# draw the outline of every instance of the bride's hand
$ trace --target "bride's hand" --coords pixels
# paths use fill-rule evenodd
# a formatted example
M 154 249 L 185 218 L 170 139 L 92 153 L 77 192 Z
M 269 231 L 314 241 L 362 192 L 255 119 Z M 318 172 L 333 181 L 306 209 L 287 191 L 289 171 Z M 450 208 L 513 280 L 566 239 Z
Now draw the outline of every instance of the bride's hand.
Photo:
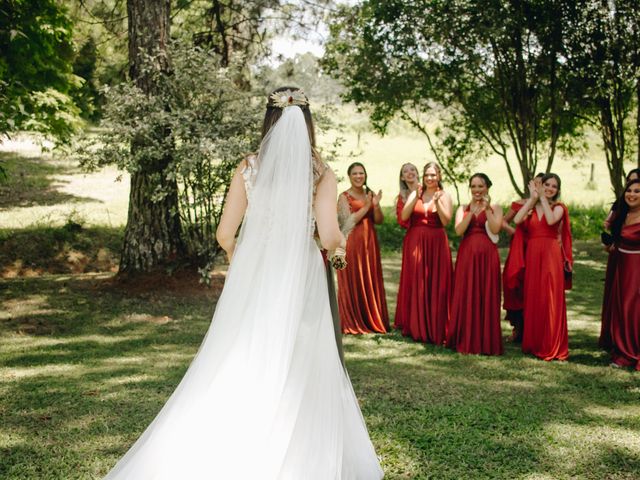
M 227 259 L 229 264 L 231 264 L 232 259 L 235 249 L 236 243 L 235 245 L 235 241 L 230 248 L 229 250 L 226 250 Z

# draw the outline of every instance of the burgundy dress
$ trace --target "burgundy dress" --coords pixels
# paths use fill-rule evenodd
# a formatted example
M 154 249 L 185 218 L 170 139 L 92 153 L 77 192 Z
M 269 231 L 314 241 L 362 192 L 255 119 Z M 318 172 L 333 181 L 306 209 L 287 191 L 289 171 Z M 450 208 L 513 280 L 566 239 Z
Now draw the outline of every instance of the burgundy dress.
M 615 260 L 613 264 L 613 272 L 607 271 L 606 281 L 610 283 L 605 288 L 609 293 L 604 297 L 602 323 L 605 336 L 609 341 L 612 360 L 616 365 L 631 367 L 640 372 L 640 223 L 622 227 L 620 240 L 616 243 Z M 612 269 L 612 261 L 607 267 Z
M 370 208 L 366 215 L 358 222 L 347 238 L 346 253 L 347 268 L 337 271 L 338 283 L 338 304 L 343 333 L 357 334 L 370 333 L 386 333 L 389 328 L 389 323 L 383 279 L 379 245 L 374 225 L 374 208 Z M 359 210 L 365 203 L 344 192 L 352 213 Z
M 450 250 L 446 233 L 437 213 L 432 211 L 426 212 L 421 198 L 419 198 L 410 217 L 408 229 L 403 242 L 403 254 L 395 320 L 395 328 L 401 328 L 403 335 L 410 336 L 416 340 L 436 344 L 444 344 L 446 325 L 449 318 L 453 270 Z
M 483 210 L 479 215 L 473 215 L 459 248 L 455 266 L 454 287 L 450 319 L 447 329 L 447 346 L 463 353 L 494 355 L 501 355 L 503 351 L 500 322 L 500 260 L 497 247 L 487 235 L 485 224 L 487 220 L 486 214 Z M 470 214 L 467 206 L 465 216 Z
M 522 350 L 544 360 L 566 360 L 569 354 L 566 305 L 564 264 L 565 260 L 571 263 L 571 235 L 567 208 L 562 205 L 565 211 L 563 219 L 551 226 L 547 222 L 544 214 L 540 219 L 534 209 L 524 222 L 527 233 L 525 259 L 524 292 L 524 328 Z
M 516 226 L 515 231 L 511 239 L 509 251 L 505 262 L 502 279 L 503 287 L 503 307 L 507 313 L 506 317 L 514 326 L 521 321 L 524 299 L 524 268 L 525 238 L 526 234 L 524 224 L 522 223 Z M 511 209 L 517 213 L 524 205 L 517 202 L 512 202 Z

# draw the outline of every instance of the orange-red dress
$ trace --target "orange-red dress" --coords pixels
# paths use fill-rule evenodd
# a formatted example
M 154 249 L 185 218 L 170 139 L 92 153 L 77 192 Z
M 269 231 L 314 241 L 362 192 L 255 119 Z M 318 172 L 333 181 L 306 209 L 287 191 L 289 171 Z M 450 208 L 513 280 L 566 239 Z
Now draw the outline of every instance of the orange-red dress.
M 503 351 L 500 322 L 500 260 L 497 247 L 487 235 L 485 224 L 487 220 L 485 210 L 477 215 L 470 214 L 467 208 L 464 215 L 473 215 L 458 250 L 455 268 L 451 315 L 447 329 L 447 346 L 463 353 L 494 355 L 501 355 Z
M 359 334 L 368 333 L 386 333 L 389 328 L 389 321 L 384 288 L 379 245 L 374 226 L 374 213 L 372 207 L 350 233 L 347 241 L 346 250 L 347 269 L 338 271 L 338 305 L 343 333 Z M 352 213 L 363 207 L 364 202 L 355 198 L 344 192 Z
M 565 289 L 565 261 L 572 265 L 571 246 L 571 234 L 568 213 L 566 207 L 560 204 L 564 210 L 563 218 L 553 225 L 549 226 L 544 215 L 540 219 L 535 210 L 525 219 L 525 226 L 527 233 L 525 259 L 524 290 L 524 330 L 522 344 L 522 350 L 544 360 L 566 360 L 569 354 Z
M 397 222 L 403 229 L 408 229 L 410 225 L 410 220 L 402 220 L 401 213 L 404 207 L 405 203 L 405 199 L 399 194 L 396 198 L 396 216 Z M 394 321 L 394 328 L 401 330 L 402 329 L 401 318 L 399 318 L 396 310 L 396 315 Z
M 616 243 L 615 260 L 613 264 L 613 272 L 607 272 L 606 280 L 611 283 L 604 288 L 609 292 L 604 298 L 603 311 L 603 331 L 606 327 L 606 336 L 610 342 L 610 349 L 613 362 L 621 366 L 631 367 L 640 372 L 640 223 L 622 227 L 620 240 Z M 611 262 L 607 267 L 611 268 Z
M 521 327 L 518 324 L 521 320 L 524 301 L 524 293 L 523 289 L 524 279 L 525 232 L 525 225 L 522 223 L 516 226 L 515 231 L 511 239 L 509 251 L 505 262 L 502 279 L 503 289 L 503 307 L 507 312 L 506 317 L 514 327 Z M 516 202 L 512 202 L 510 209 L 517 213 L 522 208 L 523 204 Z
M 402 329 L 402 334 L 419 341 L 443 345 L 446 339 L 445 335 L 446 325 L 449 318 L 453 270 L 450 250 L 446 233 L 437 213 L 432 211 L 426 212 L 422 199 L 418 199 L 409 221 L 409 226 L 403 242 L 403 255 L 395 318 L 395 326 Z

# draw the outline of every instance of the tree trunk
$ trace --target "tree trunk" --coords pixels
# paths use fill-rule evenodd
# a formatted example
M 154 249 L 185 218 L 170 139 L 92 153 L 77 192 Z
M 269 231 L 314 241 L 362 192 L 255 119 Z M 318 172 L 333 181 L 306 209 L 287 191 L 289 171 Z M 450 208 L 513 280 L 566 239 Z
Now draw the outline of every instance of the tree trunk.
M 600 111 L 600 129 L 603 140 L 611 185 L 616 197 L 620 196 L 624 189 L 624 169 L 623 169 L 625 153 L 623 143 L 619 139 L 624 133 L 624 125 L 614 120 L 611 103 L 611 99 L 603 97 L 597 100 Z
M 178 207 L 178 190 L 176 181 L 168 178 L 168 168 L 171 163 L 171 152 L 167 151 L 157 156 L 145 155 L 146 160 L 140 163 L 138 170 L 132 174 L 128 216 L 119 273 L 147 272 L 157 269 L 173 260 L 182 252 L 181 231 Z M 153 94 L 156 87 L 153 75 L 148 74 L 149 58 L 153 59 L 153 68 L 156 72 L 169 73 L 170 67 L 167 46 L 169 41 L 170 15 L 170 0 L 127 0 L 129 43 L 130 76 L 141 89 L 148 94 Z M 141 138 L 131 145 L 132 150 L 143 149 L 149 146 Z M 154 143 L 171 133 L 168 128 L 159 128 Z
M 640 168 L 640 76 L 636 80 L 636 101 L 637 103 L 636 122 L 637 150 L 637 167 Z

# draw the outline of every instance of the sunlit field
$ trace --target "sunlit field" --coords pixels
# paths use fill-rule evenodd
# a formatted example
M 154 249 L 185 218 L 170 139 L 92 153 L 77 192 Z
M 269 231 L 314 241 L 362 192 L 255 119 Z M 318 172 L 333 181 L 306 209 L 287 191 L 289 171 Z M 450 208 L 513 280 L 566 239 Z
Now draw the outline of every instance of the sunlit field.
M 42 152 L 24 138 L 18 143 L 5 143 L 0 154 L 11 180 L 0 187 L 0 430 L 0 480 L 78 480 L 102 478 L 149 424 L 184 374 L 209 325 L 224 278 L 225 265 L 217 265 L 212 288 L 203 287 L 195 278 L 164 278 L 154 283 L 119 285 L 114 278 L 127 210 L 128 178 L 112 168 L 85 175 L 71 160 Z M 570 358 L 568 362 L 543 362 L 522 354 L 518 345 L 506 343 L 504 357 L 461 355 L 440 347 L 416 343 L 397 334 L 345 337 L 346 364 L 376 449 L 388 480 L 465 479 L 553 480 L 558 479 L 638 479 L 640 470 L 640 375 L 628 370 L 610 368 L 608 355 L 597 347 L 606 256 L 594 237 L 602 220 L 590 209 L 583 209 L 574 226 L 588 241 L 575 241 L 574 289 L 567 296 Z M 389 312 L 393 317 L 400 270 L 402 233 L 391 215 L 400 165 L 409 160 L 421 166 L 430 158 L 423 138 L 397 128 L 383 139 L 368 131 L 359 135 L 347 129 L 341 157 L 332 165 L 344 178 L 347 165 L 355 159 L 368 165 L 370 187 L 383 190 L 387 222 L 378 228 L 383 248 L 383 267 Z M 611 200 L 605 169 L 594 143 L 582 163 L 559 159 L 554 169 L 563 179 L 565 201 L 602 208 Z M 493 157 L 479 168 L 494 179 L 493 198 L 506 203 L 514 196 L 501 163 Z M 591 161 L 595 163 L 595 190 L 586 189 Z M 503 322 L 503 337 L 510 333 L 509 326 Z
M 63 158 L 54 152 L 42 154 L 32 141 L 23 137 L 17 141 L 0 144 L 0 156 L 6 163 L 10 174 L 29 181 L 25 173 L 37 173 L 36 187 L 42 192 L 39 199 L 20 199 L 20 183 L 9 192 L 0 185 L 0 228 L 22 228 L 38 224 L 61 225 L 74 215 L 88 225 L 122 226 L 126 223 L 129 182 L 127 174 L 111 167 L 89 174 L 82 172 L 72 158 Z M 339 186 L 340 192 L 349 187 L 346 172 L 348 165 L 354 161 L 363 162 L 367 168 L 369 177 L 368 184 L 373 189 L 383 191 L 382 205 L 392 206 L 398 191 L 399 170 L 403 163 L 412 162 L 420 168 L 433 158 L 425 138 L 400 122 L 392 123 L 390 133 L 383 137 L 371 131 L 364 117 L 348 105 L 339 110 L 338 121 L 345 122 L 346 127 L 339 131 L 331 131 L 319 136 L 319 144 L 328 149 L 337 136 L 344 140 L 337 152 L 337 159 L 331 164 L 341 180 Z M 613 201 L 603 154 L 596 134 L 591 134 L 588 140 L 588 148 L 579 156 L 568 158 L 559 155 L 552 168 L 562 179 L 562 198 L 565 202 L 584 206 L 605 205 Z M 492 198 L 506 206 L 516 196 L 509 180 L 503 160 L 496 156 L 491 156 L 476 167 L 475 171 L 481 171 L 489 175 L 494 184 L 491 191 Z M 464 203 L 468 197 L 467 185 L 459 185 L 460 199 Z M 594 182 L 588 186 L 592 163 L 594 167 Z M 455 200 L 455 189 L 450 185 L 444 185 Z M 38 159 L 42 155 L 49 159 L 45 167 Z
M 576 246 L 575 289 L 568 294 L 570 359 L 566 362 L 544 362 L 522 354 L 517 345 L 506 344 L 504 357 L 461 355 L 440 347 L 416 343 L 397 334 L 345 337 L 346 363 L 376 450 L 388 480 L 463 479 L 628 479 L 637 479 L 640 468 L 640 376 L 627 370 L 610 368 L 608 355 L 597 347 L 604 255 L 596 244 L 580 242 Z M 112 283 L 112 274 L 77 274 L 8 279 L 0 285 L 0 477 L 4 480 L 100 479 L 149 424 L 178 383 L 207 330 L 221 283 L 219 276 L 214 289 L 188 288 L 178 283 L 121 289 Z M 386 253 L 383 262 L 389 311 L 393 314 L 400 266 L 399 253 Z M 506 337 L 509 327 L 503 322 L 503 333 Z

